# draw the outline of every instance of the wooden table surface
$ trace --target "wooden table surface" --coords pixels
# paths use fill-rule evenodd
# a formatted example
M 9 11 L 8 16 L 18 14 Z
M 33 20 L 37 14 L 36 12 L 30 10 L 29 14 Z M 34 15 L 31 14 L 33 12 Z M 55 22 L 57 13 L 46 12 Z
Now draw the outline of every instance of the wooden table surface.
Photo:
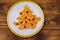
M 32 37 L 26 38 L 21 38 L 17 36 L 10 32 L 10 31 L 7 24 L 7 13 L 9 9 L 11 6 L 12 5 L 19 0 L 0 0 L 0 40 L 60 40 L 60 0 L 32 0 L 35 2 L 40 6 L 41 6 L 42 10 L 43 9 L 45 16 L 45 20 L 44 25 L 41 31 L 36 35 Z

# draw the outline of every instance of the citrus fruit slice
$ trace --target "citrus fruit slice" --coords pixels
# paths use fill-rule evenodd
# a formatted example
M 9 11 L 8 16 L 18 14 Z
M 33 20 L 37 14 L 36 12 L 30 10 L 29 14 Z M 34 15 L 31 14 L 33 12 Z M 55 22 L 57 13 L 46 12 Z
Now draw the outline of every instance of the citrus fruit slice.
M 29 37 L 30 37 L 36 34 L 41 30 L 44 23 L 44 15 L 42 10 L 39 6 L 39 4 L 38 6 L 35 2 L 29 1 L 24 1 L 26 2 L 20 1 L 18 2 L 17 2 L 13 5 L 12 6 L 9 10 L 8 13 L 7 18 L 7 22 L 8 26 L 12 33 L 20 37 L 26 37 L 24 38 Z M 31 28 L 19 30 L 17 26 L 15 26 L 13 22 L 15 21 L 18 22 L 17 17 L 18 17 L 20 16 L 19 12 L 22 12 L 24 8 L 25 5 L 27 5 L 32 12 L 33 16 L 34 14 L 35 16 L 40 18 L 40 20 L 37 18 L 39 20 L 38 23 L 37 22 L 35 26 L 37 26 L 33 29 L 29 29 Z M 31 22 L 34 24 L 36 23 Z M 25 15 L 25 14 L 24 13 L 24 15 Z M 30 14 L 29 13 L 29 15 L 30 15 Z M 22 16 L 22 18 L 23 18 L 23 17 Z M 33 18 L 33 20 L 34 20 L 34 19 Z M 23 26 L 23 25 L 22 24 L 22 26 Z M 22 28 L 22 27 L 21 26 L 21 28 Z

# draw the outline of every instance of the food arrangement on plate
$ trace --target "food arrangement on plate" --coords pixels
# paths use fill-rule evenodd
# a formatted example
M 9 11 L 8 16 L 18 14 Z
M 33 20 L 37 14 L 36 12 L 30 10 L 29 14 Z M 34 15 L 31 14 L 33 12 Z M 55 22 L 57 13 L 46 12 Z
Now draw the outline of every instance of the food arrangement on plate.
M 19 13 L 20 15 L 21 16 L 17 17 L 18 22 L 14 22 L 14 25 L 19 27 L 17 28 L 20 29 L 24 29 L 31 28 L 32 29 L 36 27 L 36 25 L 40 19 L 40 17 L 36 17 L 33 13 L 32 15 L 32 12 L 27 5 L 25 5 L 23 11 Z
M 20 37 L 24 37 L 24 38 L 33 36 L 34 35 L 35 35 L 41 30 L 44 23 L 44 15 L 42 10 L 39 5 L 38 6 L 35 2 L 29 1 L 20 1 L 16 2 L 13 6 L 12 4 L 12 7 L 9 9 L 7 17 L 7 22 L 8 26 L 12 33 Z

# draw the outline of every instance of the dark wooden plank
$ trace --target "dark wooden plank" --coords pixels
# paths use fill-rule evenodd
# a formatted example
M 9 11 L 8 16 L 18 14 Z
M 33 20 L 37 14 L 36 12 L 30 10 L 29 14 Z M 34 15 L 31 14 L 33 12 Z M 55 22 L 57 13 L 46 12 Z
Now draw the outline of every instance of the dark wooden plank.
M 6 28 L 2 28 L 4 29 L 0 28 L 0 40 L 14 40 L 13 34 L 11 33 L 10 32 L 7 28 L 5 29 Z
M 53 37 L 46 37 L 40 39 L 42 40 L 60 40 L 60 37 L 55 36 Z M 38 40 L 40 40 L 39 38 Z
M 7 22 L 3 21 L 5 22 L 0 22 L 0 26 L 7 26 Z
M 35 1 L 35 0 L 34 1 L 39 4 L 42 8 L 44 10 L 60 10 L 60 5 L 59 7 L 60 1 L 52 0 L 39 0 Z
M 6 19 L 7 18 L 7 14 L 3 13 L 0 14 L 0 19 Z
M 5 39 L 12 40 L 57 40 L 58 39 L 59 40 L 60 38 L 60 30 L 46 30 L 42 29 L 38 34 L 32 37 L 26 38 L 21 38 L 17 36 L 16 36 L 10 32 L 11 31 L 7 28 L 0 28 L 0 39 L 3 40 L 7 40 Z
M 0 3 L 12 3 L 17 1 L 19 0 L 0 0 Z
M 59 33 L 60 30 L 46 30 L 42 29 L 36 36 L 36 39 L 39 40 L 60 40 L 60 31 Z
M 0 0 L 0 3 L 12 3 L 17 1 L 19 0 Z M 44 3 L 45 2 L 55 2 L 57 0 L 39 0 L 35 1 L 37 0 L 33 0 L 31 1 L 42 2 Z M 21 1 L 22 0 L 20 0 L 20 1 Z
M 5 13 L 3 14 L 7 14 L 8 11 L 10 7 L 13 3 L 0 3 L 0 14 Z
M 50 37 L 53 36 L 51 37 L 56 36 L 60 36 L 60 30 L 56 30 L 52 29 L 50 30 L 42 29 L 39 34 L 46 37 Z M 37 35 L 38 35 L 38 34 L 37 33 Z
M 8 26 L 2 25 L 4 26 L 0 25 L 0 28 L 8 28 Z
M 8 19 L 0 19 L 0 23 L 2 20 L 3 22 L 7 20 Z

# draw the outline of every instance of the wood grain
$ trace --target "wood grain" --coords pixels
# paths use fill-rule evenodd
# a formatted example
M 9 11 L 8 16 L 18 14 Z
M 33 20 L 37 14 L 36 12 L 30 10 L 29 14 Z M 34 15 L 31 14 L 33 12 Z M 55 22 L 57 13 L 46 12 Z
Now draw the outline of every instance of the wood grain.
M 32 37 L 26 38 L 22 38 L 15 36 L 17 35 L 12 34 L 8 28 L 0 28 L 0 39 L 4 40 L 8 40 L 6 39 L 11 40 L 35 40 L 33 39 L 38 40 L 55 40 L 60 38 L 60 30 L 46 30 L 42 29 L 41 32 L 40 32 L 34 36 Z
M 10 31 L 7 24 L 7 14 L 10 8 L 15 2 L 20 1 L 18 0 L 0 0 L 0 40 L 60 40 L 60 0 L 31 0 L 37 3 L 42 9 L 44 11 L 45 21 L 42 29 L 39 33 L 32 37 L 26 38 L 22 38 L 17 36 L 10 32 Z

